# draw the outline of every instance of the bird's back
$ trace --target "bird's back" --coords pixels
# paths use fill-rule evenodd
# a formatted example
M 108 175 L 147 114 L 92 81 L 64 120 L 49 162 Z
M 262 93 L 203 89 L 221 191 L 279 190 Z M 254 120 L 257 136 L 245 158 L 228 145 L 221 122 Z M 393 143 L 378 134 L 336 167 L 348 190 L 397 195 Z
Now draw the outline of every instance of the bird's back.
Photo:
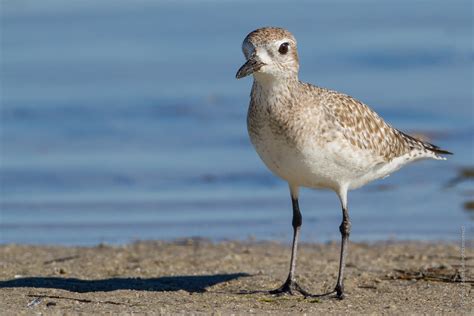
M 444 159 L 440 154 L 451 154 L 434 145 L 415 138 L 394 128 L 387 123 L 374 111 L 370 107 L 359 101 L 347 95 L 330 90 L 322 89 L 308 84 L 304 84 L 310 89 L 317 91 L 319 90 L 325 92 L 319 92 L 320 98 L 323 98 L 322 104 L 333 119 L 334 124 L 342 130 L 345 139 L 358 149 L 367 150 L 378 156 L 387 162 L 395 158 L 408 154 L 415 157 L 423 158 Z

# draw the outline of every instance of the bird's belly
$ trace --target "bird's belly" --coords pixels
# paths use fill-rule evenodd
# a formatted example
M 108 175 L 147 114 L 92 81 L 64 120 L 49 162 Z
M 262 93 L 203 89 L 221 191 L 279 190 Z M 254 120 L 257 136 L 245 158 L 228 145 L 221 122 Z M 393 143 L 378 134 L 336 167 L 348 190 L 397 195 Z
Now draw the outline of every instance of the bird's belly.
M 297 145 L 283 136 L 272 132 L 270 128 L 262 128 L 258 134 L 249 133 L 251 140 L 258 154 L 268 168 L 275 174 L 293 185 L 315 188 L 325 188 L 337 190 L 342 187 L 356 188 L 388 174 L 387 170 L 379 170 L 379 160 L 370 159 L 370 155 L 362 151 L 356 151 L 347 144 L 339 142 L 329 143 L 309 142 Z
M 276 175 L 293 185 L 315 188 L 327 188 L 337 190 L 341 185 L 341 180 L 347 177 L 347 175 L 341 175 L 342 168 L 334 163 L 334 159 L 329 152 L 315 145 L 305 149 L 289 142 L 282 136 L 268 132 L 255 136 L 250 135 L 253 144 L 258 154 L 267 167 Z

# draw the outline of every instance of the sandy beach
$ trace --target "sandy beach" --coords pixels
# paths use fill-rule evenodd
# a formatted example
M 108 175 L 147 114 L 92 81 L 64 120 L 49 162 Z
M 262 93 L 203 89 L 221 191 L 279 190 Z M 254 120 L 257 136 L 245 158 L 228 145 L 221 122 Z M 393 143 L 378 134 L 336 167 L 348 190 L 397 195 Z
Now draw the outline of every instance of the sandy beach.
M 346 282 L 347 298 L 341 301 L 334 298 L 321 299 L 284 296 L 279 297 L 257 292 L 278 287 L 286 276 L 290 252 L 288 245 L 271 242 L 227 242 L 215 243 L 205 240 L 189 239 L 171 242 L 138 242 L 124 246 L 68 247 L 6 245 L 0 246 L 0 309 L 3 314 L 44 314 L 115 313 L 126 314 L 137 313 L 168 314 L 339 314 L 343 313 L 356 314 L 459 314 L 472 312 L 474 305 L 472 298 L 474 255 L 471 247 L 465 247 L 463 254 L 459 245 L 411 242 L 381 242 L 373 244 L 355 243 L 350 245 Z M 313 293 L 322 293 L 333 288 L 337 274 L 339 245 L 335 243 L 322 244 L 303 244 L 300 249 L 297 273 L 300 284 Z
M 472 0 L 394 1 L 271 1 L 132 1 L 0 0 L 0 315 L 95 315 L 99 314 L 208 315 L 351 315 L 445 315 L 473 315 L 474 245 L 474 197 L 472 60 Z M 292 235 L 292 204 L 287 184 L 268 169 L 255 150 L 246 127 L 253 79 L 236 80 L 236 73 L 249 56 L 242 56 L 242 42 L 249 31 L 266 26 L 284 27 L 298 39 L 283 54 L 278 50 L 288 37 L 257 47 L 268 47 L 269 59 L 282 65 L 279 77 L 289 78 L 290 98 L 270 97 L 277 103 L 288 101 L 292 106 L 276 106 L 288 119 L 267 114 L 254 125 L 276 125 L 299 139 L 307 129 L 306 141 L 290 141 L 287 150 L 275 150 L 270 163 L 291 161 L 282 174 L 311 179 L 305 173 L 324 160 L 323 170 L 334 160 L 331 185 L 360 177 L 364 168 L 371 172 L 401 154 L 401 138 L 377 130 L 382 124 L 372 114 L 356 115 L 358 100 L 371 108 L 391 126 L 455 154 L 444 161 L 421 161 L 349 194 L 349 214 L 352 224 L 345 282 L 346 299 L 270 295 L 288 276 Z M 296 270 L 298 283 L 310 293 L 320 294 L 334 289 L 338 273 L 342 211 L 335 192 L 302 188 L 298 199 L 303 218 Z M 322 88 L 320 97 L 312 94 L 312 88 L 291 89 L 297 78 Z M 355 151 L 333 151 L 334 134 Z M 325 155 L 319 140 L 327 139 L 331 154 Z M 264 141 L 289 139 L 272 133 Z M 338 91 L 351 98 L 324 93 L 325 89 Z M 311 168 L 293 168 L 302 161 Z M 316 113 L 329 114 L 309 120 Z

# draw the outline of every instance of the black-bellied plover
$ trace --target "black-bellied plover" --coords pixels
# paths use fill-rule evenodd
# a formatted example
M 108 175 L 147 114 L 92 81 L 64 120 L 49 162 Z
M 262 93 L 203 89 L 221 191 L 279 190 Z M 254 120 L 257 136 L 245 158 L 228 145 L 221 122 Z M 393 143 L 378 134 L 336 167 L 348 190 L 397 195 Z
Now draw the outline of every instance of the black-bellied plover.
M 288 278 L 278 289 L 269 292 L 275 294 L 299 292 L 306 296 L 311 295 L 299 286 L 295 280 L 295 266 L 298 240 L 302 219 L 298 203 L 299 187 L 330 189 L 336 192 L 340 200 L 342 208 L 342 222 L 339 228 L 342 237 L 338 277 L 335 290 L 322 295 L 335 294 L 339 298 L 344 298 L 344 268 L 351 225 L 348 213 L 347 194 L 348 190 L 358 188 L 374 180 L 385 177 L 407 164 L 420 159 L 432 159 L 445 160 L 439 155 L 451 153 L 431 144 L 416 139 L 392 127 L 366 105 L 350 96 L 302 82 L 298 78 L 299 64 L 296 41 L 293 35 L 285 29 L 273 27 L 264 27 L 256 30 L 247 35 L 241 47 L 247 60 L 235 75 L 239 79 L 252 74 L 254 79 L 247 119 L 248 131 L 251 141 L 260 157 L 269 169 L 275 174 L 288 182 L 293 208 L 292 226 L 294 231 L 290 266 Z

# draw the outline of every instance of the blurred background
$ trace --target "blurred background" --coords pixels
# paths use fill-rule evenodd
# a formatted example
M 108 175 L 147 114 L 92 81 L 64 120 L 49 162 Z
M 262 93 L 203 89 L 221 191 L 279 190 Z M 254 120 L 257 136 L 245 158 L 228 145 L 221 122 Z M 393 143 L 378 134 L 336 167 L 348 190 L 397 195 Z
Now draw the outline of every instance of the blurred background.
M 286 184 L 272 175 L 258 158 L 247 137 L 246 115 L 252 78 L 236 81 L 234 75 L 242 63 L 241 42 L 250 31 L 263 26 L 281 26 L 289 29 L 298 38 L 302 80 L 347 93 L 370 105 L 390 123 L 411 134 L 420 136 L 456 154 L 446 162 L 426 161 L 414 164 L 385 179 L 349 194 L 349 203 L 353 224 L 351 239 L 361 241 L 412 239 L 450 241 L 460 240 L 462 226 L 468 238 L 472 238 L 474 198 L 473 169 L 474 148 L 472 2 L 468 0 L 390 1 L 365 0 L 361 1 L 124 1 L 0 0 L 1 37 L 0 76 L 1 84 L 0 243 L 92 245 L 99 243 L 124 243 L 139 239 L 209 238 L 213 240 L 246 239 L 291 241 L 291 204 Z M 303 190 L 300 199 L 303 216 L 302 239 L 308 241 L 339 240 L 340 208 L 336 194 L 328 191 Z

